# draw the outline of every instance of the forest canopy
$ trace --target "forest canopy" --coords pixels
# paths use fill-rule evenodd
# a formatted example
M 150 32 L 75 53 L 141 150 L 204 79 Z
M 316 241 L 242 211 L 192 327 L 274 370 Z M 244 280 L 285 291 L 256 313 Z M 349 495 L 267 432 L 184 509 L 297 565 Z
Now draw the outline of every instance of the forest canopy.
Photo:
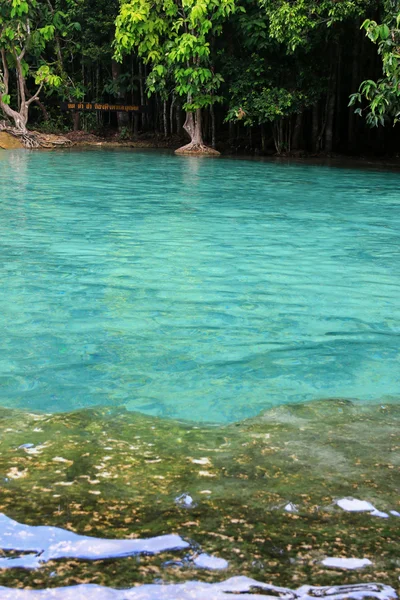
M 6 123 L 24 131 L 32 127 L 45 131 L 63 131 L 83 129 L 102 135 L 117 131 L 120 139 L 146 135 L 182 138 L 185 129 L 190 139 L 190 148 L 208 146 L 264 153 L 308 152 L 393 153 L 399 150 L 396 124 L 400 118 L 400 2 L 396 0 L 120 0 L 0 0 L 0 112 Z M 127 103 L 146 107 L 142 114 L 78 112 L 61 113 L 61 101 Z

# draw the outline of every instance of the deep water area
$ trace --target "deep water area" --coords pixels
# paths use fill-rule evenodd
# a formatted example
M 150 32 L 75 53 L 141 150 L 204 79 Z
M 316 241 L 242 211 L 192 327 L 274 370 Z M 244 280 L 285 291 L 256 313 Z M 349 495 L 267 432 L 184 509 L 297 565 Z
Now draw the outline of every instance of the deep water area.
M 400 386 L 400 223 L 399 174 L 394 172 L 240 160 L 179 157 L 167 152 L 74 149 L 48 153 L 4 152 L 0 155 L 0 332 L 0 406 L 45 411 L 68 411 L 95 405 L 121 406 L 159 417 L 215 423 L 237 422 L 277 405 L 336 397 L 379 402 L 399 401 Z

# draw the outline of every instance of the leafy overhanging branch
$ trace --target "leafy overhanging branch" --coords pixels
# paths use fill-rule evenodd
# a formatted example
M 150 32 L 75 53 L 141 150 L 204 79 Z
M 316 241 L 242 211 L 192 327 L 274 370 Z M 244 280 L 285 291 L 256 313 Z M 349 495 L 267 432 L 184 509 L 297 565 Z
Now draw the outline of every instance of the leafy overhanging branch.
M 388 122 L 395 124 L 400 120 L 400 8 L 398 2 L 392 3 L 387 1 L 387 9 L 383 23 L 378 24 L 376 21 L 368 19 L 363 22 L 362 27 L 371 41 L 378 46 L 378 52 L 382 60 L 383 77 L 376 81 L 368 79 L 362 82 L 358 91 L 350 96 L 349 106 L 362 105 L 355 108 L 355 113 L 361 116 L 365 114 L 368 125 L 373 126 L 384 125 Z

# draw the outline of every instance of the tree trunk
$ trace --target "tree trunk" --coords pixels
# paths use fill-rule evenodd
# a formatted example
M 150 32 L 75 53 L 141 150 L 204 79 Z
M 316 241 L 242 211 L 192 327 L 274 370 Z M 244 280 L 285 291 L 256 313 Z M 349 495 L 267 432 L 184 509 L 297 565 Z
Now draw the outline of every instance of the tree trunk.
M 212 148 L 215 148 L 216 144 L 216 124 L 214 108 L 214 104 L 213 103 L 210 107 L 211 121 L 211 144 Z
M 292 149 L 295 150 L 299 150 L 300 146 L 300 138 L 301 130 L 302 126 L 303 114 L 302 112 L 296 114 L 295 124 L 294 127 L 292 139 Z
M 202 124 L 202 114 L 201 109 L 197 109 L 197 110 L 194 116 L 194 128 L 192 136 L 192 142 L 195 144 L 199 145 L 203 145 Z
M 186 114 L 186 118 L 185 122 L 183 126 L 184 130 L 187 132 L 191 139 L 192 144 L 194 140 L 195 124 L 195 120 L 193 112 L 187 112 Z
M 334 120 L 335 106 L 336 94 L 335 89 L 332 89 L 330 93 L 329 99 L 327 105 L 327 117 L 325 135 L 325 150 L 327 153 L 331 153 L 333 148 L 333 124 Z
M 0 101 L 0 107 L 5 114 L 14 121 L 16 129 L 20 130 L 21 132 L 26 133 L 27 131 L 27 115 L 22 114 L 12 109 L 7 105 L 4 102 Z
M 168 136 L 168 125 L 167 106 L 167 100 L 164 100 L 163 103 L 163 123 L 164 135 L 166 139 Z
M 341 128 L 342 118 L 342 113 L 343 105 L 341 101 L 342 81 L 343 77 L 342 60 L 342 51 L 340 45 L 338 48 L 336 75 L 335 89 L 333 91 L 335 94 L 335 102 L 334 117 L 335 127 L 333 135 L 333 147 L 340 148 L 342 127 Z
M 1 49 L 0 53 L 2 61 L 3 71 L 3 90 L 0 96 L 0 107 L 6 116 L 14 121 L 16 129 L 24 133 L 27 133 L 27 126 L 29 110 L 29 106 L 38 99 L 42 87 L 42 83 L 37 91 L 28 101 L 25 93 L 26 85 L 25 76 L 22 67 L 22 63 L 25 53 L 25 48 L 19 54 L 14 50 L 14 57 L 16 65 L 17 79 L 17 85 L 19 100 L 19 111 L 16 111 L 3 101 L 3 94 L 8 96 L 9 90 L 9 69 L 6 54 L 4 49 Z
M 79 111 L 75 111 L 73 117 L 73 129 L 74 131 L 78 131 L 79 130 L 80 122 L 80 115 Z
M 191 139 L 190 143 L 176 150 L 176 153 L 181 154 L 190 154 L 213 155 L 220 155 L 217 151 L 212 148 L 206 146 L 203 141 L 202 130 L 202 114 L 201 109 L 197 109 L 196 112 L 186 112 L 186 119 L 183 127 L 190 137 Z
M 180 135 L 181 135 L 182 131 L 182 110 L 181 105 L 178 101 L 176 108 L 176 124 L 177 134 Z
M 232 148 L 235 140 L 235 125 L 233 121 L 229 121 L 229 144 Z
M 38 97 L 35 101 L 42 113 L 44 119 L 46 122 L 49 118 L 46 108 L 39 98 Z M 29 100 L 32 97 L 26 85 L 25 86 L 25 93 Z
M 174 126 L 173 121 L 174 123 L 173 117 L 174 107 L 176 99 L 175 94 L 173 94 L 170 106 L 170 112 L 169 116 L 170 124 L 170 134 L 173 135 L 174 131 Z
M 320 149 L 319 144 L 319 139 L 318 135 L 319 127 L 319 105 L 317 101 L 312 110 L 312 150 L 314 153 L 318 153 Z
M 265 153 L 266 149 L 266 142 L 265 133 L 265 129 L 263 124 L 260 125 L 261 143 L 261 147 L 262 153 Z
M 325 145 L 325 150 L 327 153 L 331 153 L 333 148 L 333 127 L 335 114 L 336 98 L 336 89 L 338 68 L 338 64 L 337 60 L 338 56 L 338 49 L 333 46 L 331 56 L 331 72 L 326 109 Z
M 113 59 L 112 62 L 112 75 L 113 81 L 117 88 L 117 93 L 116 97 L 118 102 L 123 103 L 124 101 L 124 95 L 120 91 L 118 85 L 118 80 L 120 75 L 121 67 L 120 63 L 119 63 Z M 117 113 L 118 130 L 120 131 L 124 128 L 129 128 L 129 116 L 127 112 L 121 111 Z
M 357 21 L 354 32 L 355 40 L 353 47 L 352 67 L 351 84 L 351 93 L 357 92 L 359 81 L 360 50 L 361 45 L 360 40 L 360 26 L 359 21 Z M 356 124 L 354 111 L 354 107 L 349 107 L 348 110 L 348 148 L 354 151 L 355 143 L 355 134 Z
M 147 106 L 145 91 L 145 86 L 147 75 L 146 65 L 143 65 L 139 59 L 139 80 L 140 98 L 140 102 L 142 106 Z M 141 129 L 144 130 L 150 125 L 151 118 L 150 113 L 144 112 L 141 115 Z
M 272 123 L 274 124 L 272 125 L 273 131 L 273 138 L 276 151 L 278 155 L 281 154 L 284 149 L 283 128 L 283 120 L 282 118 Z
M 135 139 L 138 137 L 139 121 L 139 115 L 135 114 L 134 113 L 133 122 L 133 135 Z

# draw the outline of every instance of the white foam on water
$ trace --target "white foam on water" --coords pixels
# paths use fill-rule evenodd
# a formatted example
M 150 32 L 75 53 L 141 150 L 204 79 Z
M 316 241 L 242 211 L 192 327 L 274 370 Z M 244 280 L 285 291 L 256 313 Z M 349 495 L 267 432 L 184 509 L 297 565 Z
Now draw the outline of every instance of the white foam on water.
M 328 557 L 323 560 L 321 564 L 327 567 L 340 569 L 351 570 L 360 569 L 373 564 L 369 559 L 346 558 L 338 557 Z
M 119 590 L 91 584 L 36 590 L 29 590 L 0 587 L 0 600 L 205 600 L 258 600 L 262 590 L 264 600 L 280 598 L 282 600 L 311 600 L 316 597 L 332 600 L 360 600 L 364 598 L 382 600 L 396 600 L 398 596 L 392 587 L 378 583 L 322 587 L 303 586 L 296 590 L 263 583 L 241 575 L 218 583 L 208 583 L 193 581 L 177 584 L 146 584 L 127 589 Z M 145 539 L 125 540 L 105 539 L 79 535 L 57 527 L 23 525 L 0 513 L 0 548 L 4 550 L 13 550 L 30 553 L 19 557 L 1 558 L 0 568 L 11 568 L 15 567 L 33 569 L 52 559 L 71 558 L 94 560 L 109 558 L 120 558 L 142 553 L 155 554 L 166 551 L 187 549 L 191 546 L 179 536 L 174 534 Z M 194 563 L 201 568 L 218 569 L 226 568 L 229 564 L 223 559 L 202 553 L 195 558 Z
M 346 511 L 351 512 L 369 512 L 371 516 L 375 516 L 381 518 L 389 518 L 390 515 L 386 512 L 380 511 L 376 508 L 369 502 L 352 498 L 344 498 L 337 501 L 336 504 L 341 508 Z M 400 514 L 396 511 L 391 510 L 390 513 L 394 516 L 400 516 Z
M 55 527 L 45 526 L 32 526 L 21 524 L 0 513 L 0 548 L 4 550 L 12 550 L 24 552 L 33 552 L 40 553 L 40 562 L 46 562 L 53 559 L 70 558 L 89 560 L 97 560 L 111 558 L 120 558 L 137 554 L 156 554 L 167 551 L 187 549 L 191 546 L 176 534 L 164 535 L 151 538 L 135 539 L 106 539 L 80 535 L 70 531 Z M 20 562 L 19 566 L 33 567 L 34 562 L 31 554 L 17 558 Z M 7 561 L 7 565 L 18 565 L 11 559 L 2 559 Z
M 389 514 L 376 509 L 370 513 L 372 516 L 376 516 L 382 518 L 389 518 Z
M 288 503 L 284 508 L 284 510 L 288 512 L 292 512 L 297 513 L 298 511 L 298 509 L 296 505 L 292 503 Z
M 370 502 L 352 498 L 344 498 L 337 501 L 336 504 L 341 508 L 346 511 L 351 512 L 368 512 L 377 510 Z
M 229 564 L 225 559 L 212 556 L 205 553 L 196 556 L 193 562 L 197 567 L 206 569 L 215 570 L 222 570 L 228 568 Z
M 25 590 L 0 587 L 0 600 L 206 600 L 259 600 L 262 596 L 264 600 L 311 600 L 317 598 L 326 598 L 330 600 L 358 600 L 375 598 L 379 600 L 394 600 L 398 598 L 394 589 L 387 585 L 374 583 L 353 585 L 320 587 L 302 586 L 296 590 L 270 585 L 242 576 L 237 576 L 222 582 L 212 584 L 192 581 L 180 584 L 147 584 L 129 589 L 119 590 L 91 584 L 82 584 L 70 587 L 36 590 Z
M 40 568 L 41 565 L 40 556 L 36 554 L 29 554 L 19 557 L 0 557 L 0 569 L 24 568 L 25 569 L 35 569 Z
M 175 503 L 179 506 L 186 508 L 191 508 L 195 506 L 193 498 L 188 494 L 183 494 L 175 498 Z

